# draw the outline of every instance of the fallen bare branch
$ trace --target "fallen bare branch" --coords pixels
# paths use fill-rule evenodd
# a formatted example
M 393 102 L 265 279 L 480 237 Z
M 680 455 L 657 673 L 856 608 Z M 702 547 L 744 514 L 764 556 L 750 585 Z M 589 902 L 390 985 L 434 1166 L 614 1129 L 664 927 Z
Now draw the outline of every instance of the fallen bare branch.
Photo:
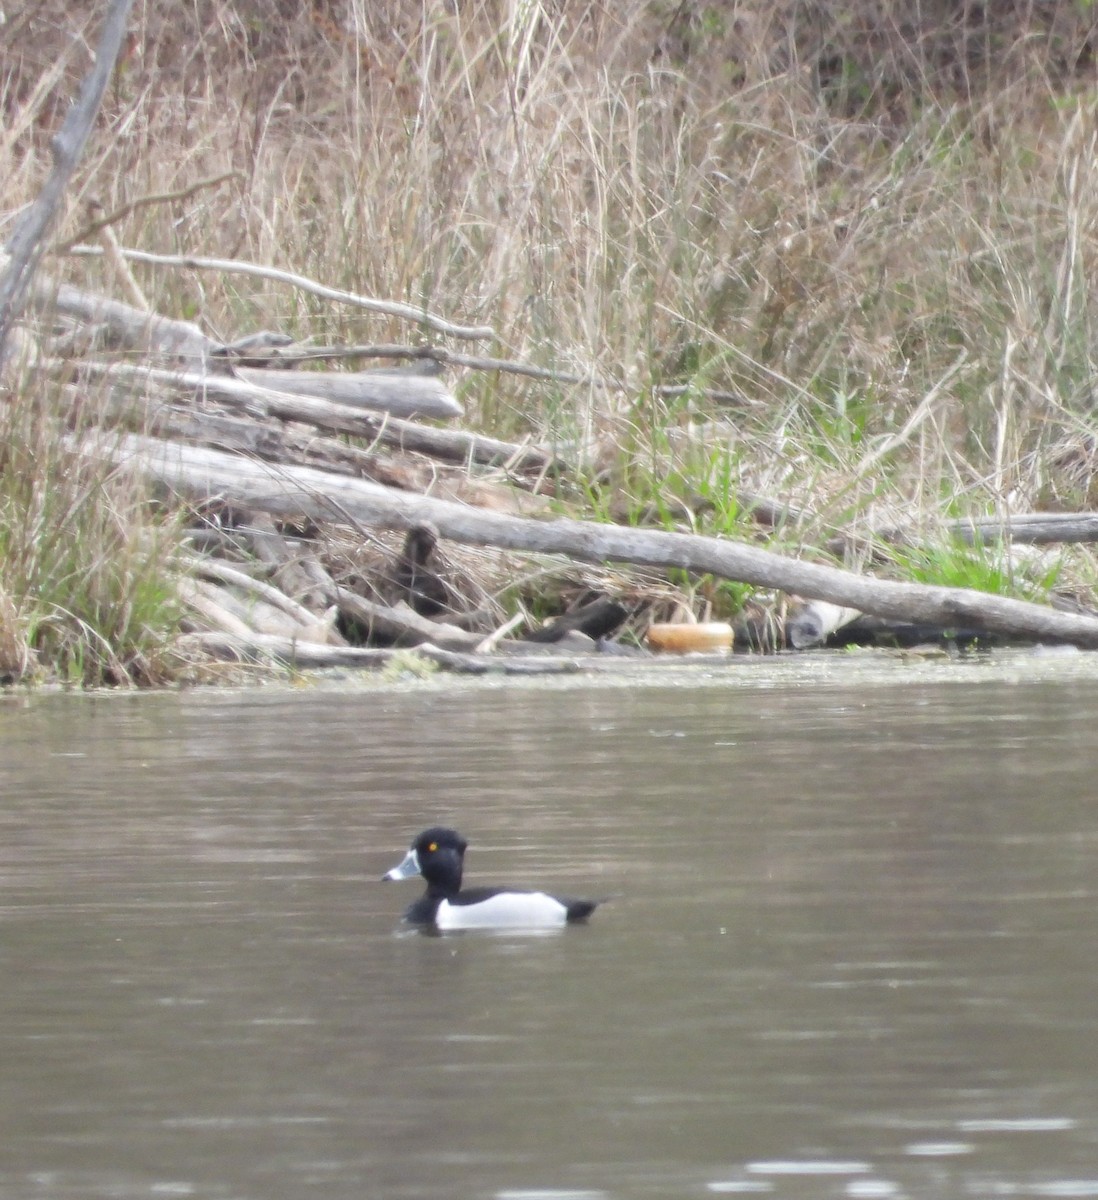
M 175 255 L 165 255 L 124 248 L 120 252 L 128 259 L 153 265 L 245 275 L 283 283 L 320 298 L 419 324 L 444 335 L 467 340 L 489 340 L 495 338 L 495 331 L 489 326 L 469 326 L 457 324 L 423 309 L 397 302 L 380 300 L 333 288 L 302 275 L 272 267 L 237 260 Z M 100 247 L 89 245 L 76 245 L 67 251 L 74 256 L 97 256 L 103 254 Z
M 489 465 L 508 464 L 514 471 L 566 470 L 565 464 L 545 450 L 533 446 L 524 447 L 460 430 L 443 430 L 392 417 L 384 417 L 312 397 L 274 391 L 231 376 L 193 372 L 177 372 L 122 364 L 82 363 L 81 369 L 101 377 L 123 379 L 145 379 L 200 398 L 210 396 L 252 414 L 270 414 L 286 420 L 308 423 L 333 432 L 349 434 L 403 450 L 416 451 L 450 462 Z
M 943 523 L 945 528 L 955 533 L 964 541 L 970 544 L 993 541 L 1001 539 L 1017 544 L 1081 543 L 1098 541 L 1098 513 L 1041 513 L 1013 514 L 1003 517 L 980 517 L 952 519 Z
M 151 313 L 118 301 L 43 277 L 34 281 L 30 301 L 38 310 L 48 315 L 59 314 L 73 318 L 85 325 L 104 328 L 112 343 L 125 350 L 163 355 L 193 364 L 205 364 L 219 347 L 219 343 L 207 337 L 197 325 Z
M 209 450 L 163 443 L 131 435 L 109 445 L 88 440 L 78 444 L 85 453 L 110 458 L 192 498 L 217 498 L 278 514 L 294 514 L 316 520 L 330 518 L 332 499 L 366 525 L 405 529 L 422 522 L 432 522 L 446 539 L 545 554 L 564 554 L 584 562 L 622 561 L 707 574 L 810 597 L 890 618 L 945 627 L 963 626 L 1014 636 L 1051 639 L 1098 649 L 1098 618 L 1058 612 L 1045 606 L 970 590 L 873 579 L 834 567 L 794 560 L 742 543 L 688 534 L 634 529 L 567 519 L 545 520 L 507 516 L 432 498 L 393 491 L 381 485 L 303 468 L 275 468 Z
M 518 627 L 526 622 L 527 618 L 525 611 L 518 611 L 508 621 L 478 642 L 474 648 L 477 653 L 489 654 L 494 653 L 505 638 Z
M 247 638 L 256 633 L 250 623 L 235 611 L 232 605 L 225 603 L 225 596 L 221 589 L 216 589 L 200 580 L 182 578 L 176 582 L 176 593 L 181 603 L 216 629 L 234 636 Z
M 55 253 L 63 254 L 69 252 L 78 244 L 98 235 L 101 231 L 118 223 L 133 213 L 145 208 L 188 200 L 201 191 L 217 186 L 230 179 L 242 178 L 241 173 L 234 169 L 209 178 L 200 180 L 186 187 L 173 191 L 139 197 L 112 210 L 92 220 L 73 237 L 55 247 Z
M 435 377 L 402 371 L 334 372 L 304 372 L 276 369 L 255 369 L 241 366 L 235 369 L 238 377 L 262 388 L 299 396 L 310 396 L 355 408 L 387 411 L 402 418 L 421 417 L 447 419 L 462 415 L 462 407 L 443 382 Z

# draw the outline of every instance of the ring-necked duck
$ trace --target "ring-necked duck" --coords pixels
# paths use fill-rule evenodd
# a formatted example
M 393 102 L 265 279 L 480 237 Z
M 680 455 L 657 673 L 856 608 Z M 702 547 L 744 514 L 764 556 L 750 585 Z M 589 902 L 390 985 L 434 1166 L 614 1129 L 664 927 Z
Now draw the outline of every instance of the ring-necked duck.
M 461 890 L 463 863 L 467 842 L 454 829 L 433 826 L 417 836 L 401 863 L 382 876 L 383 881 L 401 880 L 421 874 L 427 882 L 426 892 L 405 911 L 404 918 L 409 923 L 434 927 L 440 930 L 507 928 L 547 928 L 585 920 L 601 901 L 560 899 L 541 892 L 514 891 L 503 888 L 481 887 Z

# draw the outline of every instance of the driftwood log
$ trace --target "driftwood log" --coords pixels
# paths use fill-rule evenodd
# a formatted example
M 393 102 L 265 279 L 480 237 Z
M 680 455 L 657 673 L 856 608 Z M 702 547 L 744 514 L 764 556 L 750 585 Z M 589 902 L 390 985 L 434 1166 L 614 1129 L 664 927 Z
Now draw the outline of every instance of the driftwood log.
M 186 635 L 179 647 L 185 654 L 190 648 L 222 659 L 245 662 L 271 662 L 289 665 L 300 669 L 344 667 L 374 669 L 387 666 L 411 654 L 447 670 L 465 674 L 548 675 L 574 674 L 589 665 L 576 658 L 502 657 L 448 650 L 430 643 L 420 643 L 413 651 L 378 648 L 321 645 L 275 635 L 254 634 L 236 635 L 226 632 L 206 632 Z
M 93 360 L 80 363 L 83 375 L 104 377 L 119 385 L 153 385 L 197 399 L 209 397 L 228 403 L 363 436 L 379 428 L 380 418 L 368 415 L 368 410 L 382 411 L 403 419 L 418 417 L 448 419 L 461 415 L 461 407 L 440 378 L 407 371 L 373 371 L 354 373 L 281 371 L 235 368 L 235 374 L 188 370 L 175 370 Z M 209 342 L 195 325 L 141 313 L 130 306 L 65 287 L 57 292 L 59 304 L 74 295 L 81 298 L 80 311 L 109 329 L 115 344 L 139 352 L 208 361 L 217 344 Z M 365 425 L 361 419 L 367 409 Z
M 1098 513 L 1082 512 L 1067 513 L 1036 512 L 995 516 L 954 518 L 935 523 L 935 528 L 953 535 L 961 543 L 974 546 L 1001 543 L 1017 545 L 1043 545 L 1098 542 Z M 873 542 L 904 546 L 917 546 L 926 541 L 926 528 L 894 526 L 869 531 L 856 537 L 840 534 L 830 537 L 825 544 L 829 552 L 840 555 L 852 545 L 868 546 Z
M 304 467 L 274 467 L 211 450 L 131 435 L 118 439 L 89 438 L 77 444 L 83 452 L 112 460 L 191 500 L 221 499 L 243 507 L 316 520 L 339 520 L 341 513 L 370 526 L 399 529 L 430 521 L 445 539 L 544 554 L 564 554 L 580 561 L 600 563 L 615 561 L 686 570 L 792 593 L 891 619 L 948 628 L 957 625 L 1026 638 L 1052 640 L 1098 649 L 1098 617 L 1057 612 L 1044 606 L 969 590 L 872 579 L 833 567 L 803 562 L 741 543 L 690 534 L 642 530 L 568 519 L 542 520 L 497 514 Z
M 257 370 L 238 366 L 236 373 L 240 378 L 266 390 L 313 397 L 354 408 L 386 411 L 400 418 L 426 417 L 433 418 L 448 418 L 460 416 L 463 410 L 441 379 L 434 376 L 407 370 L 348 372 L 307 372 L 273 369 Z
M 1098 513 L 1078 513 L 1033 513 L 1013 514 L 1007 517 L 980 517 L 953 519 L 944 522 L 943 526 L 968 544 L 985 543 L 1002 540 L 1018 544 L 1039 545 L 1074 542 L 1098 542 Z
M 39 313 L 47 317 L 62 316 L 73 322 L 74 329 L 48 348 L 55 352 L 79 352 L 99 346 L 184 363 L 196 370 L 203 369 L 219 348 L 219 343 L 207 337 L 197 325 L 148 312 L 117 300 L 56 281 L 47 275 L 35 279 L 29 301 Z
M 166 370 L 115 363 L 81 363 L 81 370 L 104 378 L 136 384 L 142 382 L 161 385 L 192 399 L 212 398 L 251 417 L 275 416 L 281 420 L 309 424 L 329 432 L 346 434 L 402 450 L 423 453 L 446 462 L 502 466 L 514 471 L 540 473 L 564 467 L 554 456 L 537 447 L 514 444 L 460 430 L 444 430 L 389 416 L 384 417 L 315 397 L 278 391 L 226 375 Z M 430 377 L 420 377 L 430 390 L 438 382 Z

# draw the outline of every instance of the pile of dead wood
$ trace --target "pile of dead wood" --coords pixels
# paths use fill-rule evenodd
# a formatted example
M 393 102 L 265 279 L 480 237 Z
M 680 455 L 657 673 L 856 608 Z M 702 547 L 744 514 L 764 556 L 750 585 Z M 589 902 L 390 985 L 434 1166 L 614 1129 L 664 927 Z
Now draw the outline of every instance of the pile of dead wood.
M 427 346 L 312 347 L 266 332 L 225 345 L 207 337 L 197 326 L 40 277 L 33 284 L 23 359 L 54 376 L 76 410 L 100 414 L 101 425 L 75 442 L 82 451 L 140 473 L 193 513 L 178 577 L 192 648 L 215 655 L 288 660 L 301 665 L 373 664 L 410 645 L 452 668 L 532 670 L 531 657 L 568 660 L 620 645 L 641 646 L 649 620 L 698 617 L 665 580 L 669 568 L 744 582 L 800 600 L 766 606 L 737 629 L 740 648 L 822 645 L 842 625 L 851 639 L 989 635 L 1098 645 L 1098 618 L 971 591 L 899 583 L 775 555 L 753 544 L 551 516 L 546 492 L 564 489 L 574 467 L 549 449 L 439 426 L 461 415 L 447 371 L 531 369 Z M 1031 541 L 1095 537 L 1098 517 L 1043 515 L 1015 518 L 1008 528 L 957 527 L 971 537 L 1008 536 Z M 448 340 L 482 338 L 491 331 L 330 290 L 296 276 L 263 272 L 286 282 L 411 319 Z M 529 592 L 556 594 L 566 609 L 545 628 L 523 606 L 522 579 L 537 580 Z M 348 371 L 306 369 L 330 359 L 384 359 L 383 369 Z M 778 504 L 741 496 L 763 524 L 797 518 Z M 166 260 L 208 270 L 263 270 L 215 260 Z
M 216 656 L 292 661 L 302 667 L 386 662 L 395 649 L 413 646 L 442 665 L 469 670 L 569 669 L 596 652 L 627 645 L 641 655 L 646 624 L 654 618 L 695 618 L 665 579 L 670 569 L 749 583 L 799 602 L 771 605 L 738 628 L 740 648 L 819 646 L 844 625 L 853 638 L 925 639 L 948 632 L 1098 645 L 1098 617 L 969 591 L 894 582 L 777 555 L 758 546 L 692 534 L 592 522 L 551 515 L 546 491 L 559 495 L 574 467 L 549 449 L 439 426 L 462 414 L 446 372 L 524 368 L 429 347 L 370 346 L 317 348 L 265 333 L 222 345 L 191 324 L 39 277 L 31 292 L 37 337 L 22 347 L 82 412 L 101 414 L 98 429 L 72 440 L 79 450 L 141 474 L 193 515 L 179 559 L 179 595 L 186 609 L 189 647 Z M 1098 517 L 1043 514 L 985 530 L 970 522 L 961 533 L 1035 541 L 1096 536 Z M 383 307 L 451 340 L 482 337 L 491 332 L 341 293 L 278 271 L 266 273 L 346 301 Z M 559 595 L 564 610 L 545 627 L 523 607 L 522 579 L 539 580 L 529 591 Z M 382 370 L 306 370 L 318 359 L 385 359 Z M 778 504 L 745 497 L 763 523 L 796 517 Z M 201 269 L 262 269 L 213 261 L 167 260 Z

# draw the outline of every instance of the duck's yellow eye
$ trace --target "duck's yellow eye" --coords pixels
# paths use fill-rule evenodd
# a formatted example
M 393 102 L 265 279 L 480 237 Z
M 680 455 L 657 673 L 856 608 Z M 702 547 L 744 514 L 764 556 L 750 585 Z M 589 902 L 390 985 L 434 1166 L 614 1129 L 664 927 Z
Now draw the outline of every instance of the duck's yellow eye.
M 437 843 L 433 842 L 428 845 L 427 850 L 430 853 L 436 852 L 438 849 Z

